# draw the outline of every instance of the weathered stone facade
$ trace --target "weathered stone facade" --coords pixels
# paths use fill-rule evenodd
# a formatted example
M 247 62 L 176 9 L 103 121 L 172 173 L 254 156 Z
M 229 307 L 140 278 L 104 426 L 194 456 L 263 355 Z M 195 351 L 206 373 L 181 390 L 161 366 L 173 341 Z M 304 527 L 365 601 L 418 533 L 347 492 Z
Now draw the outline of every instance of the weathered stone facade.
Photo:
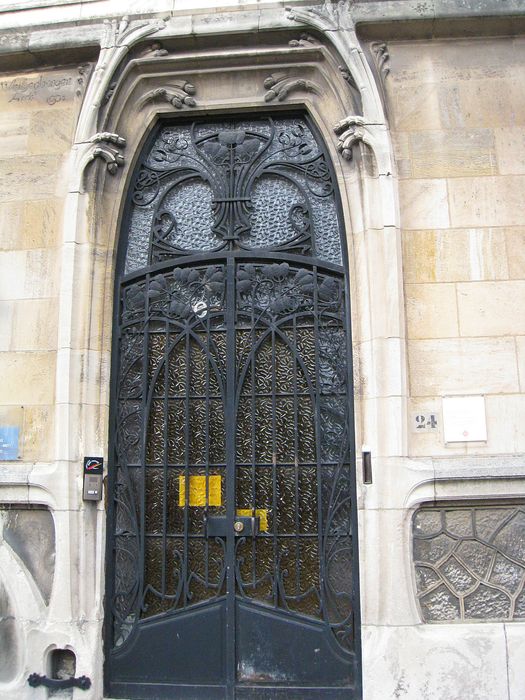
M 90 676 L 90 690 L 74 689 L 73 698 L 103 698 L 103 644 L 106 520 L 104 504 L 82 501 L 82 460 L 85 455 L 108 455 L 108 439 L 115 258 L 124 198 L 138 151 L 159 115 L 244 113 L 292 107 L 308 112 L 327 143 L 341 193 L 348 248 L 354 362 L 363 690 L 364 700 L 468 698 L 518 700 L 524 697 L 525 565 L 525 225 L 525 10 L 520 0 L 470 2 L 398 0 L 348 0 L 307 8 L 314 3 L 174 0 L 128 1 L 123 9 L 118 1 L 0 2 L 0 376 L 0 427 L 18 428 L 18 452 L 0 450 L 0 698 L 46 698 L 47 690 L 27 685 L 30 673 L 51 674 L 49 655 L 53 649 L 71 649 L 76 655 L 76 676 Z M 487 439 L 445 441 L 443 397 L 484 397 Z M 483 541 L 494 557 L 486 566 L 466 551 L 460 563 L 452 551 L 475 535 L 453 530 L 454 504 L 465 513 L 477 505 L 496 522 Z M 372 484 L 362 483 L 361 445 L 372 453 Z M 488 592 L 480 607 L 466 599 L 481 581 Z M 438 526 L 418 508 L 437 504 L 443 519 Z M 445 590 L 448 575 L 458 587 L 461 610 Z M 442 546 L 413 544 L 414 533 L 433 542 L 443 527 Z M 468 584 L 464 562 L 476 570 L 478 584 Z M 426 593 L 444 596 L 425 607 Z M 416 579 L 426 564 L 432 580 Z

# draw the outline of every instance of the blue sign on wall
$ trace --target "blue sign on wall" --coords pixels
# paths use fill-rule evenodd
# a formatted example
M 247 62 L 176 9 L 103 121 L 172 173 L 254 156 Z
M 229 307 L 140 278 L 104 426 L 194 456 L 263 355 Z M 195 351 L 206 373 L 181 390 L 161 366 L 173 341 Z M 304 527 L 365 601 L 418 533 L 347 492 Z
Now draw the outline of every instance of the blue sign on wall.
M 19 426 L 0 426 L 0 461 L 17 460 L 19 457 L 18 441 L 19 443 Z

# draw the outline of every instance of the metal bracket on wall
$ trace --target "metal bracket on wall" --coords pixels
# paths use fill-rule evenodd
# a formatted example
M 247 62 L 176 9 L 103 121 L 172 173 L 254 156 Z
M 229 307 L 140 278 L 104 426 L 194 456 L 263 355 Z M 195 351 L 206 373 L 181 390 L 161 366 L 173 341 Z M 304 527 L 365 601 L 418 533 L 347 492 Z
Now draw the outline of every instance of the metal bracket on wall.
M 91 682 L 90 678 L 84 675 L 77 678 L 73 677 L 65 679 L 52 679 L 33 672 L 28 678 L 28 684 L 32 687 L 44 686 L 51 689 L 65 689 L 74 687 L 78 687 L 82 690 L 88 690 L 91 686 Z

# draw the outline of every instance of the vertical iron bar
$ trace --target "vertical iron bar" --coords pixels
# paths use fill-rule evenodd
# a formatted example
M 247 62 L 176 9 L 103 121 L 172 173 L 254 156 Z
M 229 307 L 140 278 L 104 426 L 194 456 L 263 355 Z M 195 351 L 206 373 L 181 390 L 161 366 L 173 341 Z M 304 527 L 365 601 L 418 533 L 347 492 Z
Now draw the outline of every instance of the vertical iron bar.
M 168 434 L 168 391 L 169 387 L 168 383 L 169 349 L 169 326 L 166 320 L 165 327 L 164 370 L 164 398 L 163 402 L 164 406 L 163 454 L 164 458 L 163 473 L 163 515 L 162 546 L 162 595 L 166 595 L 166 551 L 167 541 L 166 534 L 168 523 L 167 525 L 168 474 L 168 451 L 169 447 Z
M 320 348 L 320 330 L 319 315 L 318 292 L 319 283 L 318 278 L 318 269 L 315 265 L 312 270 L 314 278 L 313 293 L 314 307 L 313 322 L 314 326 L 315 378 L 315 394 L 316 398 L 315 415 L 315 425 L 314 429 L 316 452 L 316 459 L 317 497 L 318 501 L 317 508 L 317 524 L 318 544 L 320 609 L 321 615 L 325 615 L 324 596 L 324 581 L 325 575 L 323 554 L 323 524 L 322 483 L 322 458 L 321 441 L 322 437 L 321 424 L 321 402 L 320 359 L 319 346 Z
M 209 296 L 205 298 L 206 306 L 206 341 L 207 355 L 205 359 L 205 389 L 204 393 L 205 397 L 205 424 L 204 428 L 205 450 L 204 458 L 205 464 L 205 483 L 206 487 L 205 498 L 205 511 L 204 524 L 207 520 L 209 511 L 209 443 L 210 389 L 210 357 L 212 350 L 210 339 L 210 301 Z M 209 583 L 209 541 L 204 532 L 205 549 L 204 554 L 205 559 L 204 566 L 204 571 L 205 585 L 208 590 Z M 222 491 L 222 475 L 221 477 L 221 493 Z
M 294 350 L 292 358 L 293 364 L 293 373 L 292 377 L 293 381 L 293 402 L 294 424 L 294 435 L 295 489 L 295 522 L 296 544 L 295 548 L 296 556 L 296 594 L 300 593 L 300 574 L 301 562 L 300 558 L 301 554 L 299 532 L 299 509 L 302 504 L 300 500 L 299 485 L 299 451 L 298 428 L 297 363 L 297 356 L 298 352 L 297 341 L 297 320 L 295 315 L 293 321 L 293 346 Z
M 146 275 L 145 280 L 145 318 L 143 342 L 143 355 L 144 359 L 142 383 L 142 419 L 141 434 L 142 432 L 140 463 L 142 468 L 141 491 L 140 534 L 140 562 L 139 583 L 140 597 L 142 597 L 145 586 L 145 522 L 146 500 L 146 460 L 149 416 L 145 414 L 147 410 L 148 388 L 149 350 L 149 297 L 148 292 L 150 275 Z
M 271 388 L 272 424 L 271 428 L 272 442 L 272 486 L 273 530 L 273 546 L 274 572 L 279 571 L 280 578 L 280 566 L 277 565 L 279 553 L 277 533 L 278 522 L 277 511 L 277 456 L 276 433 L 276 381 L 275 330 L 272 325 L 271 336 Z M 274 605 L 278 608 L 279 598 L 279 582 L 276 575 L 274 581 Z
M 227 525 L 226 548 L 227 591 L 226 596 L 226 674 L 227 696 L 229 700 L 233 700 L 235 693 L 236 671 L 235 626 L 235 541 L 233 528 L 235 517 L 235 371 L 235 310 L 236 306 L 235 289 L 235 259 L 230 254 L 227 259 L 225 320 L 226 320 L 226 401 L 225 413 L 226 423 L 226 511 Z
M 251 422 L 250 420 L 252 432 L 251 438 L 252 446 L 252 472 L 251 476 L 252 506 L 255 509 L 256 505 L 257 467 L 257 444 L 256 440 L 257 430 L 257 421 L 256 417 L 257 413 L 256 390 L 256 364 L 257 352 L 255 349 L 256 337 L 257 337 L 255 325 L 254 300 L 252 295 L 251 312 L 251 328 L 250 328 L 251 342 Z M 256 556 L 257 556 L 256 537 L 252 538 L 252 581 L 256 581 L 257 577 Z M 259 475 L 262 471 L 260 465 L 259 467 Z M 253 510 L 253 515 L 255 515 L 255 510 Z
M 190 462 L 190 387 L 190 341 L 188 320 L 186 321 L 185 336 L 185 389 L 184 406 L 185 416 L 184 425 L 185 453 L 184 457 L 185 481 L 184 531 L 183 560 L 182 564 L 183 588 L 183 605 L 185 608 L 188 601 L 188 569 L 189 547 L 189 532 L 190 476 L 189 462 Z

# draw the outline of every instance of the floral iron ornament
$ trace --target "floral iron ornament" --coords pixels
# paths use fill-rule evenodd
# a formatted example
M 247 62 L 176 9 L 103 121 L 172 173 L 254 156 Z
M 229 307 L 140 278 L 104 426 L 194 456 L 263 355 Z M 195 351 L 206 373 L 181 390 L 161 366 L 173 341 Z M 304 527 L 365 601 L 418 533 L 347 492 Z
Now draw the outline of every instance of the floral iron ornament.
M 336 215 L 333 180 L 325 155 L 302 120 L 261 118 L 232 128 L 196 122 L 179 130 L 169 127 L 162 128 L 148 157 L 141 165 L 135 180 L 131 201 L 135 217 L 149 222 L 150 234 L 149 262 L 154 263 L 204 250 L 211 251 L 264 249 L 270 251 L 280 250 L 300 254 L 314 254 L 330 240 L 325 231 L 334 227 Z M 340 262 L 340 245 L 330 255 L 333 262 Z M 272 234 L 260 245 L 268 226 Z

